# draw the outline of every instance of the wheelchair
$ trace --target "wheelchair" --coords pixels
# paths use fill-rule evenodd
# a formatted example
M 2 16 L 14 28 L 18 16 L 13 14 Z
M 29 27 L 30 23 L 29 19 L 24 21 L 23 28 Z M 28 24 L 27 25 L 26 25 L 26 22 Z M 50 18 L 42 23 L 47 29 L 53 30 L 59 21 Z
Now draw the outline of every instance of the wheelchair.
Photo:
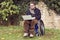
M 35 25 L 35 35 L 37 36 L 41 36 L 42 34 L 42 37 L 45 33 L 45 28 L 44 23 L 41 19 L 40 21 L 39 19 L 38 24 Z

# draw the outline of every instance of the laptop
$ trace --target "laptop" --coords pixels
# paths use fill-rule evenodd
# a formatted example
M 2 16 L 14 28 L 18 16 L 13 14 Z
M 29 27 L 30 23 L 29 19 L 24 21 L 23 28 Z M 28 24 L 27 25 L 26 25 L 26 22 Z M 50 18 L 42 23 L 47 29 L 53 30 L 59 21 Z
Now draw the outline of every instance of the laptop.
M 32 20 L 36 18 L 34 17 L 33 17 L 30 15 L 22 15 L 23 20 Z

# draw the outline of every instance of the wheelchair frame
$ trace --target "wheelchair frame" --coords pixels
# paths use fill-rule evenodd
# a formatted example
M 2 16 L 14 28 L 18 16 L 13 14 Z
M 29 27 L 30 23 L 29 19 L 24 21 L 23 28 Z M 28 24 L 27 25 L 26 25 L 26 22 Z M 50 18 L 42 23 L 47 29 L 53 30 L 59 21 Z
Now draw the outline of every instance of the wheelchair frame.
M 41 19 L 40 21 L 39 19 L 38 24 L 35 25 L 35 32 L 36 36 L 40 36 L 45 34 L 45 28 L 44 23 Z

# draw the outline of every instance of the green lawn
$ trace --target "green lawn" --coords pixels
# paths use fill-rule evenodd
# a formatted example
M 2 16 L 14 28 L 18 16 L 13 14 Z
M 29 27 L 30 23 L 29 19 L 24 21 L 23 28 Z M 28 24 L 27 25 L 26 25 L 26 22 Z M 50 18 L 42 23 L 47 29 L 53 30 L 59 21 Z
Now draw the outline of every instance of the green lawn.
M 3 27 L 5 26 L 0 26 L 0 40 L 60 40 L 60 30 L 48 29 L 45 30 L 45 32 L 46 32 L 44 36 L 37 37 L 31 38 L 28 37 L 26 38 L 23 37 L 23 27 L 15 26 Z

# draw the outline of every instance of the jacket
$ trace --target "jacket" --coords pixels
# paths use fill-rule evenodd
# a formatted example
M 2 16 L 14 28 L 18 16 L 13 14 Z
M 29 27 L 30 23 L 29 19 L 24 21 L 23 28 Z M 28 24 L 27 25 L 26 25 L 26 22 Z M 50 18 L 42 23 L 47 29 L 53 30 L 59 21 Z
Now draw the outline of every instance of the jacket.
M 32 14 L 29 9 L 26 11 L 26 15 L 31 15 L 32 17 L 36 17 L 37 20 L 40 20 L 41 18 L 41 13 L 39 9 L 37 8 L 35 8 L 34 11 L 35 14 Z

